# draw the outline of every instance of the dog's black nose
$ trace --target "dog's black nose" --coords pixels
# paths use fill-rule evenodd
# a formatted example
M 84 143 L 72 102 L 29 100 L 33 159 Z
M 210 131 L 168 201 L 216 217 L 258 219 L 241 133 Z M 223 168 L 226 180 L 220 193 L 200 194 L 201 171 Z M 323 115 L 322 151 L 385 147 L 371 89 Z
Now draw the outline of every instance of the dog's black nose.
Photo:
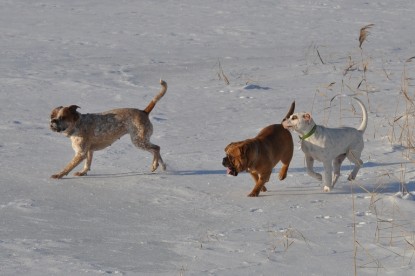
M 223 166 L 226 167 L 227 167 L 227 157 L 224 157 L 222 163 Z

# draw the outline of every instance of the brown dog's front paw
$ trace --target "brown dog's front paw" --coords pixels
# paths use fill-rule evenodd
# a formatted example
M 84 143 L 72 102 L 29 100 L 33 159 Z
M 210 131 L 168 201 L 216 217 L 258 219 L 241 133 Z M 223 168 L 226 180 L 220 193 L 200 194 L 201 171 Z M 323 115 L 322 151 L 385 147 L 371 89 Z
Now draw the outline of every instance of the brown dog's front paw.
M 60 179 L 64 176 L 60 174 L 55 174 L 51 176 L 51 178 L 56 179 Z
M 74 176 L 83 176 L 87 175 L 87 172 L 81 172 L 83 171 L 74 173 Z
M 155 163 L 152 165 L 151 172 L 155 172 L 158 167 L 159 167 L 159 163 Z
M 257 193 L 256 191 L 252 191 L 249 195 L 248 193 L 248 197 L 258 197 L 259 195 L 259 190 Z

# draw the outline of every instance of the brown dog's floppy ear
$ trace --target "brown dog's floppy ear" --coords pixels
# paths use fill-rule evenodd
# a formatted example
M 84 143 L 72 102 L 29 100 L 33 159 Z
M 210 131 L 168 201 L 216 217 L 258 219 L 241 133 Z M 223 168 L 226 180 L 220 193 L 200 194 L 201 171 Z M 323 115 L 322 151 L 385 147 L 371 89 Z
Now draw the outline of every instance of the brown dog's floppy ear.
M 240 147 L 241 158 L 242 157 L 246 157 L 249 153 L 250 148 L 251 144 L 252 143 L 247 142 L 249 143 L 242 144 L 244 145 Z
M 227 152 L 227 151 L 234 143 L 233 142 L 229 144 L 225 147 L 224 151 Z

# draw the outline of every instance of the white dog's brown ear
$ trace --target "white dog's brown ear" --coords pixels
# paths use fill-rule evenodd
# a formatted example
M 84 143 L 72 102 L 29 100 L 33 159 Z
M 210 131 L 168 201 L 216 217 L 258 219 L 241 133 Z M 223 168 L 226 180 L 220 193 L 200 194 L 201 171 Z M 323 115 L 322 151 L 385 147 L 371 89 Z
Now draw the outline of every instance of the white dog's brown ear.
M 303 115 L 303 119 L 307 122 L 310 123 L 311 119 L 311 114 L 310 113 L 306 113 Z

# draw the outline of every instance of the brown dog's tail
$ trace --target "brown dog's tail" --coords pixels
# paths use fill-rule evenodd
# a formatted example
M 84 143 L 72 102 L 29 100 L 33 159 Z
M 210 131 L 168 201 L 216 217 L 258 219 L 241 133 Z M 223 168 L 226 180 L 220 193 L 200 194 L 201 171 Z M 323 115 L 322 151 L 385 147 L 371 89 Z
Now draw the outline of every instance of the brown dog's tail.
M 165 94 L 167 90 L 167 84 L 165 81 L 161 80 L 160 79 L 160 83 L 162 87 L 158 94 L 156 95 L 144 110 L 144 112 L 148 114 L 152 111 L 156 104 Z
M 285 119 L 284 117 L 282 121 L 283 122 L 289 118 L 294 112 L 295 106 L 295 101 L 293 101 L 289 110 L 286 116 L 285 115 Z

